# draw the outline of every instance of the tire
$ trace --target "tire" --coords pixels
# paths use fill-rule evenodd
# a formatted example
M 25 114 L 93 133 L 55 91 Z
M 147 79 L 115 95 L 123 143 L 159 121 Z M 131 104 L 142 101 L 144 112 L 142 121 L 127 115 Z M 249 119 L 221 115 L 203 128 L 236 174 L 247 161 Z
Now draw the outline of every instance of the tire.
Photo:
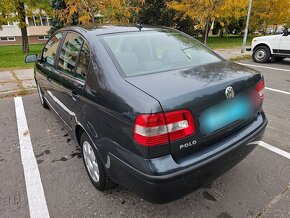
M 109 177 L 97 151 L 96 150 L 92 142 L 85 132 L 83 132 L 80 138 L 80 144 L 82 152 L 83 160 L 87 173 L 92 183 L 97 189 L 101 191 L 105 191 L 111 188 L 114 184 Z
M 270 51 L 268 47 L 266 46 L 260 46 L 256 47 L 252 55 L 253 60 L 257 63 L 265 63 L 269 62 L 271 54 L 270 55 Z
M 44 100 L 43 96 L 43 93 L 39 85 L 37 84 L 38 93 L 40 100 L 40 101 L 42 105 L 45 109 L 49 109 L 48 103 L 47 105 L 45 98 Z
M 285 57 L 279 57 L 275 56 L 277 57 L 272 57 L 272 61 L 277 62 L 279 62 L 285 59 Z

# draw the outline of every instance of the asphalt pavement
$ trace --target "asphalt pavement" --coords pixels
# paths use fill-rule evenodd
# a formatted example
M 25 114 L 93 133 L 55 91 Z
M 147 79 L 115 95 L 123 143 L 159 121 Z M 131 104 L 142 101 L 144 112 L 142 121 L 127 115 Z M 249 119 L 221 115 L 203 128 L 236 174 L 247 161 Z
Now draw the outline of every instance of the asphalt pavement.
M 262 72 L 265 77 L 266 85 L 264 107 L 269 123 L 263 139 L 263 143 L 254 150 L 249 156 L 233 169 L 210 184 L 197 190 L 183 198 L 169 204 L 157 205 L 151 204 L 143 200 L 124 188 L 119 186 L 105 193 L 97 191 L 90 182 L 85 170 L 79 147 L 76 142 L 68 133 L 59 119 L 54 115 L 53 111 L 42 109 L 37 94 L 27 95 L 22 97 L 28 129 L 23 135 L 30 137 L 31 143 L 24 139 L 24 144 L 31 144 L 37 167 L 32 169 L 38 172 L 41 179 L 40 184 L 33 184 L 42 186 L 44 194 L 43 198 L 39 192 L 34 193 L 37 199 L 44 198 L 47 209 L 50 217 L 216 217 L 220 218 L 241 217 L 290 217 L 290 156 L 290 122 L 290 59 L 279 63 L 257 64 L 247 60 L 242 63 Z M 20 147 L 22 138 L 19 134 L 19 117 L 16 113 L 15 98 L 0 99 L 0 121 L 2 128 L 0 128 L 0 217 L 30 217 L 37 205 L 28 200 L 31 190 L 25 168 L 27 161 L 20 156 L 27 150 Z

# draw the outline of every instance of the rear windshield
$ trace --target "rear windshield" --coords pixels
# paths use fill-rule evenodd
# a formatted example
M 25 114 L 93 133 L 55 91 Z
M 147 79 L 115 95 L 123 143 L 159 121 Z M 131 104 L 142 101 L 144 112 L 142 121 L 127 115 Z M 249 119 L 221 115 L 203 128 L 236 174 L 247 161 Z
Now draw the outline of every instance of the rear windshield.
M 147 32 L 125 33 L 102 36 L 103 40 L 112 52 L 126 76 L 132 76 L 173 70 L 183 68 L 193 67 L 201 65 L 213 63 L 221 61 L 221 59 L 208 49 L 192 38 L 181 33 L 171 32 L 153 32 L 149 31 Z

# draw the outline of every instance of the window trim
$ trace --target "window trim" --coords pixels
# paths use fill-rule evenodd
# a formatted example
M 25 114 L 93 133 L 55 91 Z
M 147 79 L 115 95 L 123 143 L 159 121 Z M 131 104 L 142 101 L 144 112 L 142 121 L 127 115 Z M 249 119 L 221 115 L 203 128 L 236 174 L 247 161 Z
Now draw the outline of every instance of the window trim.
M 91 49 L 90 45 L 85 37 L 80 33 L 76 31 L 70 30 L 64 30 L 63 32 L 65 33 L 64 38 L 63 36 L 62 41 L 60 47 L 58 49 L 55 64 L 55 69 L 64 74 L 84 83 L 85 84 L 86 84 L 87 78 L 81 78 L 76 76 L 76 69 L 78 65 L 79 58 L 81 50 L 83 46 L 84 42 L 86 42 L 89 48 L 90 53 L 90 57 L 89 62 L 90 64 L 91 58 Z M 66 37 L 69 33 L 74 33 L 81 36 L 83 39 L 84 40 L 82 44 L 78 53 L 78 55 L 76 63 L 76 67 L 73 73 L 71 74 L 65 72 L 57 67 L 59 60 L 60 50 L 62 47 Z M 88 67 L 88 72 L 89 70 L 89 65 Z
M 75 75 L 73 76 L 81 80 L 86 80 L 87 76 L 85 77 L 84 78 L 81 74 L 77 74 L 81 76 L 76 76 L 77 72 L 77 69 L 79 64 L 79 60 L 81 53 L 83 47 L 85 43 L 86 43 L 89 49 L 89 62 L 90 64 L 91 56 L 91 50 L 89 45 L 86 40 L 84 40 L 81 46 L 78 56 L 76 64 Z M 89 69 L 89 64 L 87 69 L 88 71 Z
M 1 42 L 7 42 L 16 41 L 16 37 L 14 36 L 1 36 L 0 39 Z M 6 38 L 6 40 L 2 40 L 1 38 Z M 11 40 L 12 37 L 14 39 Z M 11 39 L 9 39 L 9 38 L 10 38 Z
M 30 16 L 27 16 L 26 19 L 26 24 L 29 26 L 51 26 L 49 23 L 49 19 L 50 19 L 48 15 L 42 15 L 40 16 L 34 15 Z M 32 18 L 33 22 L 33 25 L 30 25 L 29 22 L 29 18 Z M 47 25 L 43 25 L 43 23 L 42 19 L 46 19 Z M 35 17 L 36 19 L 36 17 L 39 18 L 39 22 L 38 24 L 40 25 L 37 25 L 36 21 Z
M 65 38 L 66 34 L 66 32 L 61 30 L 56 32 L 52 35 L 51 35 L 45 44 L 42 50 L 41 55 L 41 62 L 44 63 L 43 61 L 43 57 L 44 49 L 49 42 L 52 38 L 53 37 L 57 34 L 59 33 L 63 34 L 62 38 L 61 38 L 58 46 L 56 50 L 56 55 L 54 59 L 54 63 L 53 65 L 49 65 L 55 68 L 57 60 L 58 60 L 59 50 L 60 46 L 62 46 L 63 40 Z
M 46 35 L 47 36 L 38 36 L 38 40 L 44 40 L 42 41 L 46 40 L 49 40 L 50 38 L 50 37 Z M 42 37 L 43 37 L 43 39 L 39 38 Z

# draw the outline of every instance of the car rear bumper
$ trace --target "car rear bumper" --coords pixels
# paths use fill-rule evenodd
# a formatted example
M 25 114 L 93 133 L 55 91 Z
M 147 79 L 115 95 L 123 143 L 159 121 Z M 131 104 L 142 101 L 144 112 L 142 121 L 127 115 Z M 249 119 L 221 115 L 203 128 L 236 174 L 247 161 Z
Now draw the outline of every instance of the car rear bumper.
M 258 142 L 262 138 L 267 122 L 266 116 L 262 112 L 256 120 L 232 137 L 224 141 L 218 143 L 196 154 L 188 156 L 181 160 L 174 160 L 171 155 L 160 158 L 156 158 L 151 160 L 139 159 L 144 162 L 144 166 L 148 163 L 151 169 L 150 173 L 138 170 L 114 155 L 110 153 L 110 166 L 107 170 L 112 179 L 116 182 L 123 185 L 130 190 L 146 200 L 153 203 L 166 203 L 177 199 L 191 192 L 202 185 L 220 176 L 229 170 L 242 160 L 257 146 Z

